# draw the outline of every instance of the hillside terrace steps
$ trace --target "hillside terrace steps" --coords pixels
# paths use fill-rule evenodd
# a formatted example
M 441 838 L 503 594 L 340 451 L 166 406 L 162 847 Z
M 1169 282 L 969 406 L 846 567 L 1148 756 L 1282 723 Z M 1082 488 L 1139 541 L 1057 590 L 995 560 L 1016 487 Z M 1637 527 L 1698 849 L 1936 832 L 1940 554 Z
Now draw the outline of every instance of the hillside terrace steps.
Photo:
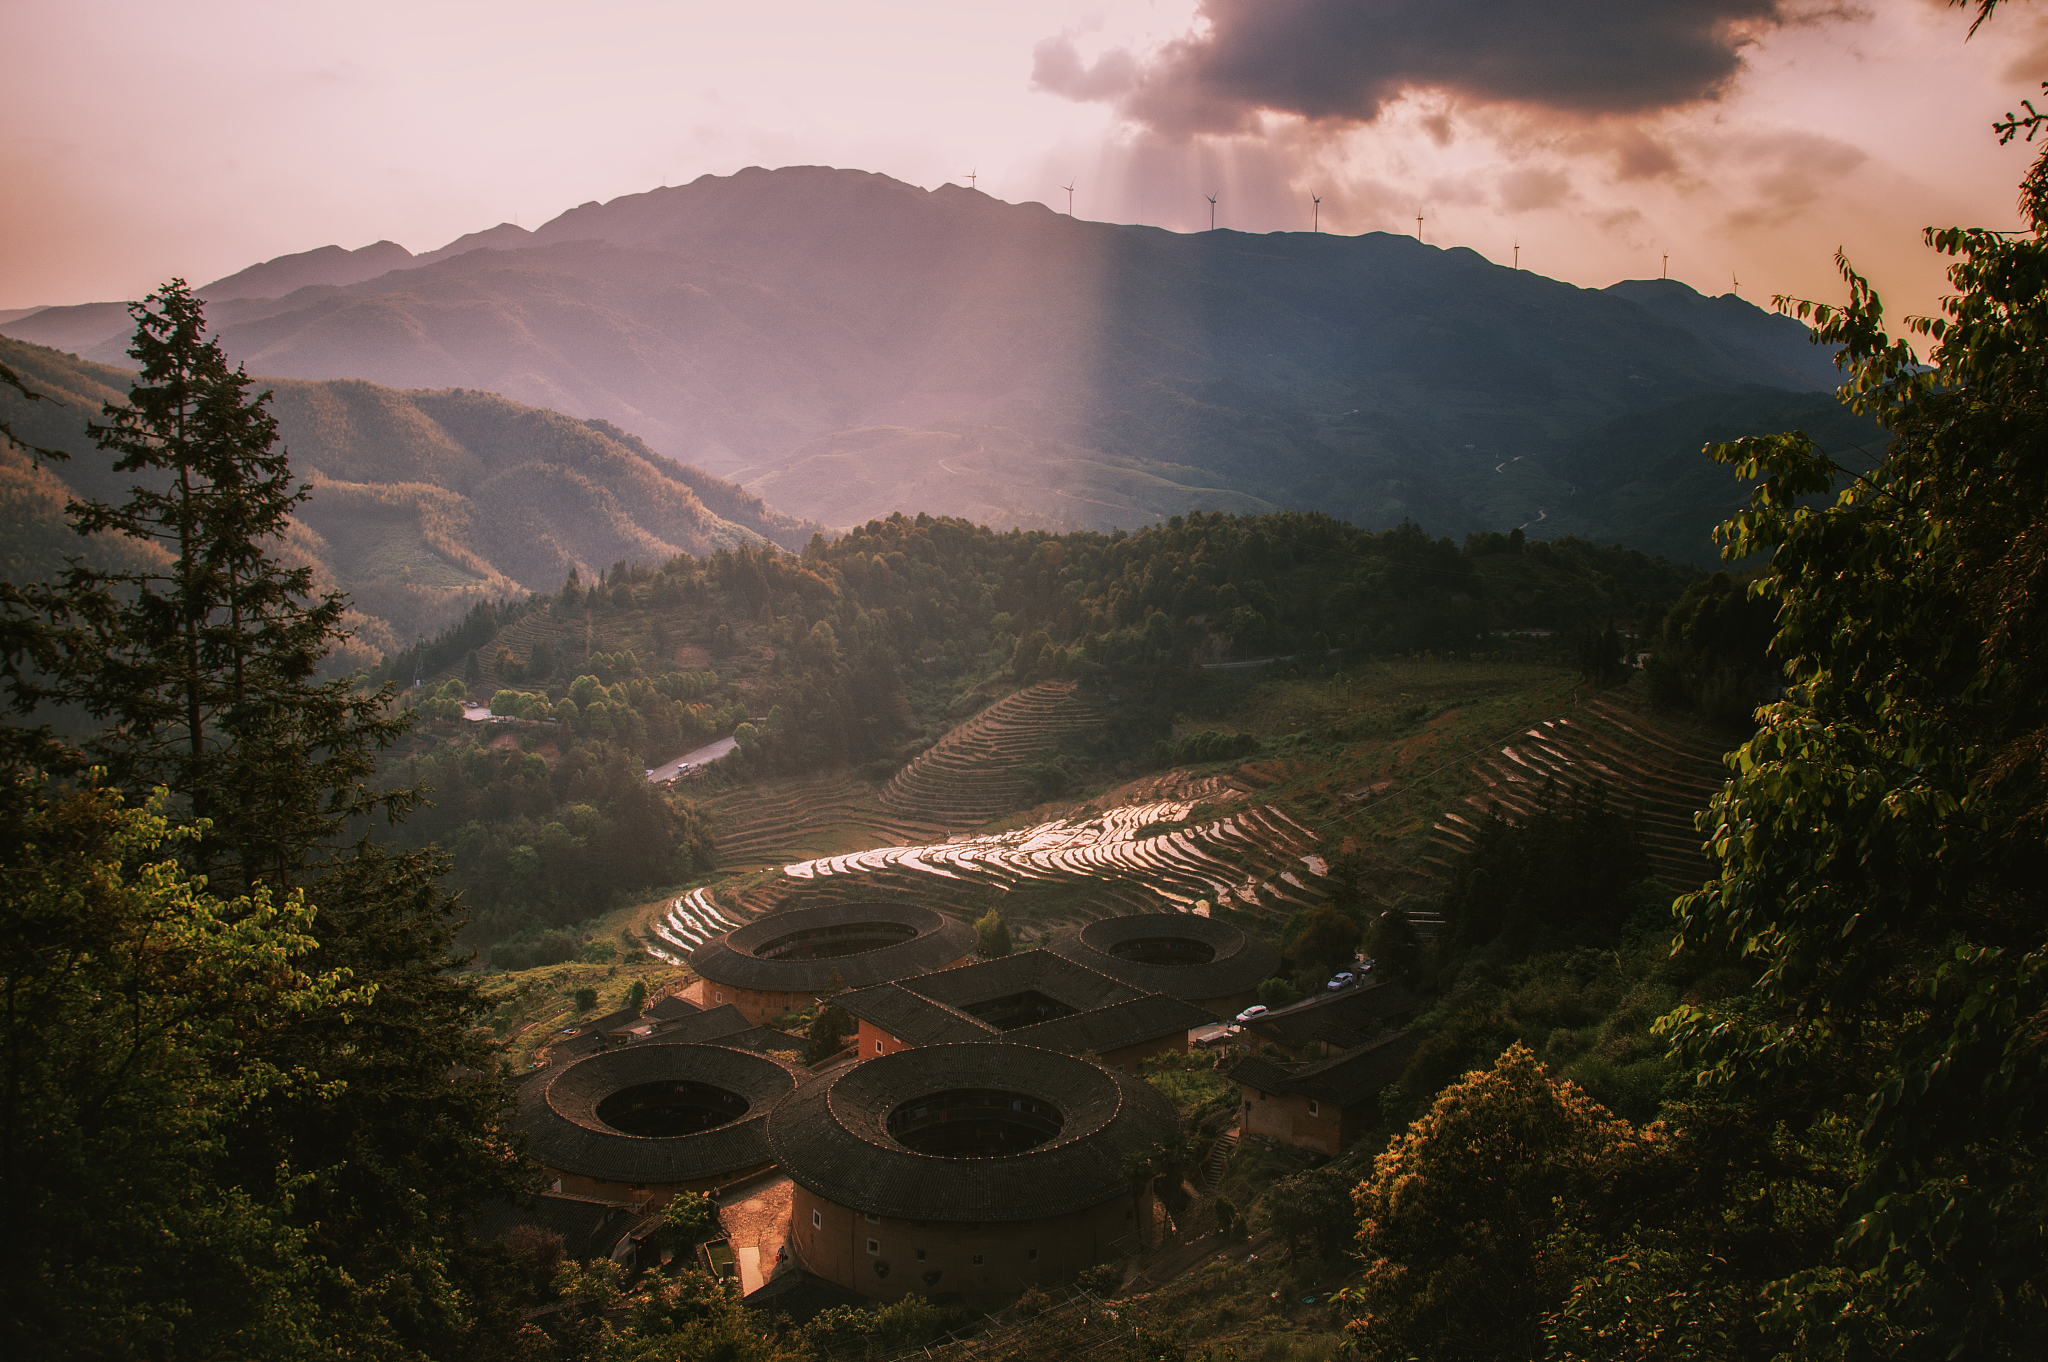
M 1327 868 L 1315 854 L 1316 835 L 1282 812 L 1268 807 L 1243 808 L 1199 824 L 1184 824 L 1192 804 L 1167 802 L 1121 806 L 1096 815 L 1080 815 L 1019 829 L 916 846 L 882 847 L 786 865 L 781 874 L 795 881 L 849 880 L 847 892 L 872 892 L 877 886 L 906 894 L 947 884 L 1005 889 L 1033 881 L 1096 881 L 1124 903 L 1151 898 L 1146 907 L 1187 910 L 1204 901 L 1247 910 L 1286 911 L 1315 904 L 1328 896 Z M 1162 834 L 1137 837 L 1137 830 L 1159 824 L 1178 824 Z
M 975 826 L 1012 809 L 1029 788 L 1019 770 L 1031 760 L 1048 754 L 1063 735 L 1098 725 L 1101 718 L 1069 681 L 1047 681 L 1032 685 L 999 700 L 955 728 L 897 773 L 879 793 L 880 803 L 903 814 L 951 825 Z
M 522 662 L 530 656 L 534 642 L 545 639 L 551 648 L 568 633 L 568 625 L 555 619 L 550 611 L 534 611 L 523 616 L 498 632 L 490 642 L 477 650 L 481 667 L 480 698 L 486 698 L 497 690 L 525 686 L 526 682 L 512 683 L 499 676 L 495 666 L 496 657 L 501 650 L 509 648 Z M 454 667 L 462 666 L 459 660 Z
M 1554 780 L 1560 790 L 1582 789 L 1596 780 L 1606 785 L 1612 802 L 1635 811 L 1651 872 L 1671 888 L 1696 886 L 1708 868 L 1692 818 L 1725 779 L 1717 735 L 1688 731 L 1634 712 L 1604 697 L 1597 697 L 1575 713 L 1540 721 L 1475 760 L 1472 767 L 1483 787 L 1464 796 L 1465 812 L 1446 810 L 1431 831 L 1431 840 L 1444 855 L 1454 857 L 1472 848 L 1480 822 L 1496 810 L 1513 821 L 1534 813 L 1545 783 Z M 1448 860 L 1432 857 L 1448 869 Z
M 867 786 L 842 773 L 779 784 L 772 788 L 750 787 L 715 799 L 709 804 L 717 825 L 714 843 L 720 866 L 730 869 L 776 866 L 815 851 L 818 838 L 851 829 L 882 842 L 919 842 L 944 833 L 944 828 L 879 806 Z

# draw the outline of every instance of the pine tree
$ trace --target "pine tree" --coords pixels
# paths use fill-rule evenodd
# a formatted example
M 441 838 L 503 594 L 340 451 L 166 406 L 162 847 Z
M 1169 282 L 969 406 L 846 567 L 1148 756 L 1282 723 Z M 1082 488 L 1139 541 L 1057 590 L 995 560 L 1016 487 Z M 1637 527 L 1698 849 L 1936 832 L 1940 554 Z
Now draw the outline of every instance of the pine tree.
M 109 406 L 93 434 L 139 482 L 122 505 L 73 504 L 79 533 L 112 531 L 165 546 L 168 568 L 113 575 L 77 566 L 60 586 L 27 587 L 6 600 L 9 694 L 21 712 L 50 699 L 70 701 L 104 726 L 86 749 L 132 791 L 165 785 L 174 818 L 211 824 L 184 859 L 230 892 L 300 889 L 311 906 L 310 945 L 296 963 L 309 975 L 347 980 L 351 996 L 319 998 L 300 1012 L 241 1028 L 214 1052 L 224 1071 L 287 1075 L 222 1123 L 210 1174 L 223 1194 L 265 1216 L 304 1250 L 296 1300 L 324 1355 L 422 1356 L 457 1352 L 479 1336 L 470 1303 L 493 1298 L 463 1220 L 480 1199 L 511 1194 L 529 1179 L 501 1128 L 504 1102 L 495 1060 L 475 1028 L 491 1001 L 454 969 L 455 919 L 433 854 L 392 855 L 360 836 L 367 815 L 402 816 L 417 794 L 371 790 L 377 751 L 407 729 L 389 694 L 317 678 L 322 659 L 343 636 L 341 597 L 312 598 L 310 573 L 279 560 L 281 537 L 307 492 L 295 486 L 265 401 L 207 337 L 200 302 L 177 280 L 134 308 L 139 375 L 126 407 Z M 182 1188 L 138 1192 L 175 1198 Z
M 388 708 L 388 691 L 360 692 L 344 680 L 315 680 L 324 653 L 344 637 L 342 597 L 313 598 L 311 568 L 286 566 L 277 555 L 292 515 L 309 494 L 294 484 L 265 393 L 250 396 L 252 381 L 207 338 L 202 303 L 179 280 L 130 309 L 138 325 L 132 355 L 141 371 L 124 407 L 109 403 L 88 433 L 115 457 L 114 471 L 139 475 L 125 503 L 72 503 L 72 524 L 81 535 L 110 532 L 162 545 L 172 557 L 167 569 L 118 572 L 73 568 L 63 594 L 108 602 L 106 628 L 67 659 L 65 695 L 106 728 L 87 748 L 131 791 L 165 785 L 191 816 L 212 821 L 212 831 L 196 848 L 198 867 L 216 879 L 229 868 L 240 884 L 292 885 L 349 820 L 381 811 L 397 816 L 414 801 L 409 793 L 374 793 L 365 785 L 379 751 L 406 727 Z

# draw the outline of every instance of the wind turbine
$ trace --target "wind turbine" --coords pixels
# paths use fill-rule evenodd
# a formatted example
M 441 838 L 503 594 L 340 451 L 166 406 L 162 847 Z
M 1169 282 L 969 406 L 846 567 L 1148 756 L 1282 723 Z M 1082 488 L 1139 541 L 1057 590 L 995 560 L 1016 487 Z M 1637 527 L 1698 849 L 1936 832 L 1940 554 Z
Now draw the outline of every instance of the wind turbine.
M 1739 298 L 1739 290 L 1740 286 L 1738 278 L 1735 271 L 1731 271 L 1731 280 L 1733 289 L 1735 296 Z
M 1312 235 L 1319 230 L 1319 208 L 1321 200 L 1319 196 L 1312 195 L 1313 208 L 1312 217 Z
M 970 181 L 970 189 L 977 189 L 978 171 L 978 166 L 977 171 L 967 173 L 964 177 Z
M 1423 211 L 1419 208 L 1416 220 L 1417 224 L 1416 238 L 1419 244 L 1422 242 L 1422 226 L 1424 219 Z
M 1069 216 L 1073 217 L 1073 196 L 1075 185 L 1072 183 L 1063 187 L 1069 197 Z
M 1217 201 L 1217 197 L 1213 195 L 1209 195 L 1204 197 L 1206 197 L 1211 206 L 1211 222 L 1210 229 L 1212 232 L 1215 228 L 1215 218 Z
M 1664 253 L 1662 271 L 1660 278 L 1668 279 L 1668 265 L 1669 257 L 1668 253 Z
M 1513 260 L 1514 262 L 1513 267 L 1518 270 L 1519 268 L 1519 243 L 1517 237 L 1513 246 Z

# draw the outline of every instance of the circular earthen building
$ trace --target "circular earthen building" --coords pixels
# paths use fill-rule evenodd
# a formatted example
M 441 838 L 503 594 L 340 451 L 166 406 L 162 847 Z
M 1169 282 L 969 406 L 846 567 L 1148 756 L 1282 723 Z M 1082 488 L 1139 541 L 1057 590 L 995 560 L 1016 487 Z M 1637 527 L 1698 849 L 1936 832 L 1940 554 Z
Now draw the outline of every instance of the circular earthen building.
M 1233 926 L 1198 914 L 1162 913 L 1109 917 L 1061 934 L 1047 947 L 1062 957 L 1145 992 L 1163 994 L 1200 1006 L 1220 1017 L 1228 1017 L 1255 1000 L 1258 984 L 1281 969 L 1281 955 L 1276 947 Z
M 664 1204 L 678 1192 L 707 1190 L 766 1169 L 774 1162 L 765 1128 L 771 1108 L 794 1090 L 798 1071 L 770 1056 L 708 1044 L 677 1044 L 649 1041 L 591 1055 L 536 1073 L 519 1089 L 518 1125 L 528 1135 L 530 1151 L 555 1182 L 555 1191 L 602 1200 Z
M 733 1004 L 755 1025 L 809 1006 L 813 1000 L 838 988 L 854 989 L 905 979 L 959 964 L 973 953 L 975 938 L 972 929 L 931 910 L 910 905 L 862 902 L 789 910 L 758 919 L 698 948 L 690 957 L 689 966 L 705 980 L 705 1006 Z
M 1151 1216 L 1149 1191 L 1134 1192 L 1124 1170 L 1125 1158 L 1169 1140 L 1178 1127 L 1174 1109 L 1151 1085 L 1083 1059 L 1026 1045 L 986 1042 L 927 1046 L 840 1068 L 805 1082 L 770 1114 L 767 1133 L 776 1159 L 794 1183 L 791 1245 L 806 1270 L 875 1298 L 956 1293 L 979 1306 L 1007 1300 L 1029 1285 L 1066 1282 L 1087 1267 L 1132 1251 L 1140 1218 Z

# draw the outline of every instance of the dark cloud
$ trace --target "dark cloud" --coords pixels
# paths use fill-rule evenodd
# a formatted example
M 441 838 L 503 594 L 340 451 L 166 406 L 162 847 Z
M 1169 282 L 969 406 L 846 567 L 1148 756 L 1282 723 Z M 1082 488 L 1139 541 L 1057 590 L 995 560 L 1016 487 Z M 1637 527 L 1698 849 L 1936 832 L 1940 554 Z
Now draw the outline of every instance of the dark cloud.
M 1070 37 L 1047 39 L 1035 51 L 1034 85 L 1079 100 L 1114 101 L 1127 116 L 1172 136 L 1248 131 L 1262 110 L 1323 122 L 1370 123 L 1386 103 L 1413 89 L 1439 90 L 1474 103 L 1506 104 L 1582 116 L 1643 114 L 1717 97 L 1741 68 L 1741 49 L 1753 34 L 1791 18 L 1779 0 L 1204 0 L 1197 29 L 1141 64 L 1119 48 L 1085 64 Z

